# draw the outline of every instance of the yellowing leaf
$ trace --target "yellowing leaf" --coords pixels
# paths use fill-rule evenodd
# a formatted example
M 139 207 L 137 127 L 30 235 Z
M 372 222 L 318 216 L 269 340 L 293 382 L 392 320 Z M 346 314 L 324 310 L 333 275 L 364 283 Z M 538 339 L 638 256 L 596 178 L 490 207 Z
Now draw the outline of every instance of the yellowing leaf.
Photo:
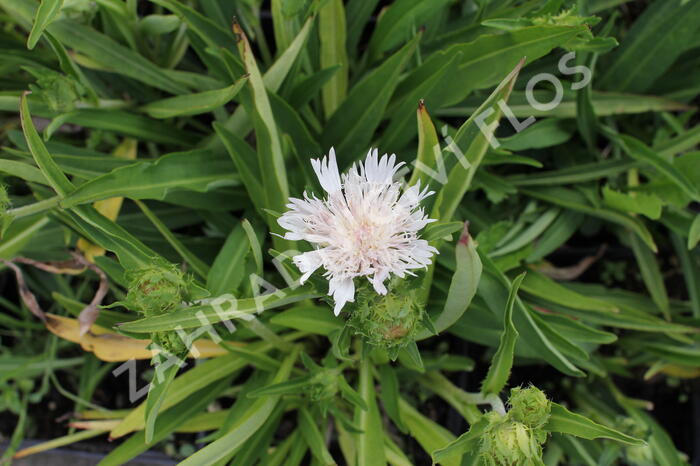
M 81 336 L 79 320 L 46 313 L 46 325 L 49 331 L 62 338 L 80 344 L 85 351 L 93 352 L 98 359 L 110 362 L 126 361 L 132 359 L 149 359 L 154 355 L 147 347 L 152 341 L 147 339 L 135 339 L 118 334 L 97 325 L 93 325 L 90 331 Z M 227 354 L 226 350 L 210 340 L 197 340 L 193 345 L 198 358 L 209 358 Z

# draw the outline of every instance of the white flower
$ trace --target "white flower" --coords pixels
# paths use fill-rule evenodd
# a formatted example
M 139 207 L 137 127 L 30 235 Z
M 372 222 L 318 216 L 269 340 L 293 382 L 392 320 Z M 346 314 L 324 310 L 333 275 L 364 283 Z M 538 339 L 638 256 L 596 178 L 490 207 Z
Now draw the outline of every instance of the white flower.
M 417 235 L 431 221 L 419 205 L 420 201 L 433 193 L 420 189 L 419 183 L 401 192 L 401 184 L 391 179 L 404 162 L 395 165 L 396 155 L 378 157 L 377 149 L 370 150 L 364 163 L 353 165 L 346 175 L 339 175 L 334 149 L 330 148 L 329 158 L 311 160 L 313 168 L 328 197 L 324 201 L 304 192 L 304 199 L 290 198 L 289 209 L 277 221 L 286 230 L 285 239 L 306 241 L 315 245 L 315 250 L 295 256 L 293 261 L 302 273 L 302 283 L 321 265 L 325 270 L 324 276 L 329 280 L 329 294 L 335 301 L 334 311 L 337 316 L 345 303 L 354 301 L 355 290 L 354 277 L 366 277 L 378 294 L 386 294 L 385 280 L 392 274 L 403 278 L 414 269 L 425 268 L 431 263 L 431 256 L 438 251 Z

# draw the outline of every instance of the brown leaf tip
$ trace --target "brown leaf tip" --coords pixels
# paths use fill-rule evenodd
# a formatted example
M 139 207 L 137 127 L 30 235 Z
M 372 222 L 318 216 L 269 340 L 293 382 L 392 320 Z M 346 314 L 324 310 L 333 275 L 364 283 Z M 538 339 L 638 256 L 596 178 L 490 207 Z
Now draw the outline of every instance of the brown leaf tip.
M 469 242 L 471 238 L 468 228 L 469 226 L 469 221 L 465 221 L 464 223 L 464 227 L 459 240 L 459 244 L 467 245 Z

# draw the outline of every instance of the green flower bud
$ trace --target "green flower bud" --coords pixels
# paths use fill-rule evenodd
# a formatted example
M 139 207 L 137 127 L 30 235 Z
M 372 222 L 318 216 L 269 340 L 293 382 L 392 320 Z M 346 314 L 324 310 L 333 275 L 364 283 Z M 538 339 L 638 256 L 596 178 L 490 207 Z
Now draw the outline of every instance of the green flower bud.
M 175 331 L 168 331 L 164 332 L 158 332 L 151 335 L 154 344 L 165 352 L 178 357 L 184 357 L 189 351 L 182 338 Z
M 525 424 L 518 422 L 512 422 L 496 413 L 492 413 L 492 423 L 482 438 L 479 454 L 484 463 L 488 465 L 499 466 L 522 465 L 534 465 L 536 459 L 541 458 L 542 451 L 539 441 Z
M 310 399 L 315 402 L 319 401 L 332 399 L 337 393 L 339 389 L 339 384 L 338 380 L 340 376 L 338 370 L 324 369 L 316 373 L 312 378 L 309 388 L 308 394 Z
M 187 300 L 190 281 L 176 265 L 166 263 L 162 261 L 157 261 L 152 265 L 127 272 L 127 279 L 129 284 L 126 304 L 147 316 L 153 316 L 167 313 L 182 303 Z
M 551 407 L 551 403 L 543 392 L 534 386 L 526 388 L 513 388 L 509 399 L 510 409 L 508 413 L 509 417 L 515 421 L 520 422 L 533 429 L 538 429 L 544 426 L 549 419 Z
M 651 466 L 655 465 L 653 453 L 649 444 L 641 446 L 625 446 L 624 451 L 625 457 L 628 463 L 635 466 Z M 634 437 L 646 439 L 649 435 L 648 429 L 639 425 L 633 418 L 627 417 L 622 417 L 622 419 L 618 420 L 620 430 Z
M 405 281 L 397 286 L 391 287 L 386 295 L 379 295 L 367 286 L 357 291 L 356 302 L 352 309 L 348 325 L 355 329 L 356 333 L 362 335 L 369 344 L 384 348 L 397 350 L 414 340 L 424 316 L 424 311 L 419 302 L 416 291 L 409 289 Z

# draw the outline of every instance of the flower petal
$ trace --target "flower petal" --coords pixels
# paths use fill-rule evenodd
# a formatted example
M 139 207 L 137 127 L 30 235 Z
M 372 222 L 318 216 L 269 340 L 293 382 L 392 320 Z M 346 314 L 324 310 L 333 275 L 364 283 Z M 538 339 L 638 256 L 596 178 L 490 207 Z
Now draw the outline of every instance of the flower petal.
M 340 311 L 346 302 L 354 302 L 354 297 L 355 289 L 353 280 L 350 278 L 334 278 L 329 281 L 329 295 L 332 296 L 335 302 L 334 309 L 334 315 L 339 315 Z
M 297 267 L 303 274 L 299 282 L 302 284 L 308 279 L 310 275 L 322 265 L 322 258 L 319 251 L 310 251 L 298 255 L 293 258 L 293 261 Z
M 313 168 L 324 190 L 330 194 L 336 193 L 341 190 L 341 181 L 336 160 L 334 148 L 330 148 L 328 158 L 324 156 L 322 160 L 316 159 L 312 159 L 311 162 Z
M 387 289 L 384 283 L 389 274 L 389 271 L 385 269 L 382 269 L 375 272 L 373 276 L 370 278 L 370 282 L 371 282 L 376 292 L 381 295 L 385 295 L 387 293 Z

